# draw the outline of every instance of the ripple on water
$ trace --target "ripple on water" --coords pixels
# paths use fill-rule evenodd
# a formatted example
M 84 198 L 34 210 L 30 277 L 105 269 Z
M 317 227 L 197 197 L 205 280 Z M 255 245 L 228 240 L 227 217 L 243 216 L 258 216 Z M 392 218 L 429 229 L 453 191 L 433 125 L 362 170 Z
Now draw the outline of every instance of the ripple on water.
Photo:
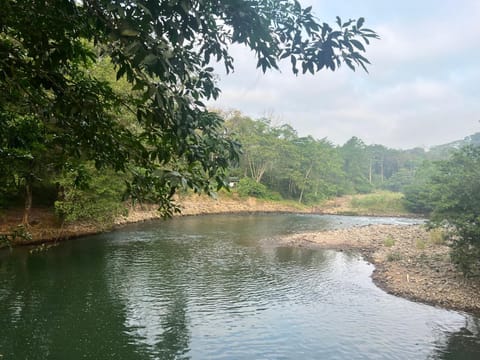
M 173 221 L 133 226 L 124 230 L 66 244 L 41 255 L 42 263 L 29 264 L 23 255 L 12 259 L 18 263 L 2 280 L 0 311 L 0 354 L 14 358 L 35 358 L 37 349 L 51 353 L 53 358 L 63 358 L 70 345 L 69 358 L 117 358 L 268 359 L 383 359 L 470 358 L 479 348 L 479 320 L 460 313 L 446 311 L 388 295 L 374 285 L 370 278 L 373 267 L 353 253 L 282 247 L 261 240 L 300 229 L 308 231 L 329 227 L 366 223 L 368 218 L 351 218 L 285 215 L 253 217 L 210 217 L 177 219 Z M 14 347 L 20 332 L 29 334 L 29 345 Z M 90 337 L 93 321 L 96 325 L 94 333 L 103 336 Z M 396 219 L 370 219 L 370 221 L 400 221 Z M 29 323 L 35 323 L 35 330 L 29 329 Z

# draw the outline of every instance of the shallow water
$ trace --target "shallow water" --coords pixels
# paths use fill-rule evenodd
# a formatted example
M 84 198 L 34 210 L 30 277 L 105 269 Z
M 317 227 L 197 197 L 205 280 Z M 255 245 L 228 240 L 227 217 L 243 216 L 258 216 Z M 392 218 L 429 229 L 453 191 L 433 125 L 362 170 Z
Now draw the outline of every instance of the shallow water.
M 32 254 L 23 249 L 0 253 L 0 354 L 5 359 L 440 359 L 478 359 L 480 355 L 480 319 L 464 314 L 440 309 L 388 295 L 373 284 L 369 277 L 374 267 L 352 253 L 275 246 L 273 238 L 289 233 L 379 223 L 412 223 L 409 219 L 298 215 L 252 215 L 248 216 L 213 216 L 191 217 L 131 226 L 115 232 L 67 242 L 45 252 Z

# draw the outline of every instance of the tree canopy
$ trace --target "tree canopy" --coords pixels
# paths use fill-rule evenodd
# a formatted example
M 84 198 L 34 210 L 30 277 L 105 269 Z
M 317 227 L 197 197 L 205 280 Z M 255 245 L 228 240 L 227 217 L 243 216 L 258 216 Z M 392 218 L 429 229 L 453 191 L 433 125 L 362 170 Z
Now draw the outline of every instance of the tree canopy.
M 405 190 L 406 205 L 413 211 L 428 213 L 430 218 L 429 225 L 433 227 L 441 228 L 447 236 L 452 247 L 452 259 L 465 275 L 480 276 L 480 147 L 469 145 L 455 151 L 446 159 L 430 162 L 425 162 L 415 174 L 413 181 Z
M 264 71 L 277 68 L 282 58 L 290 61 L 294 73 L 314 73 L 323 69 L 335 70 L 343 64 L 354 70 L 359 67 L 365 69 L 369 63 L 363 54 L 370 40 L 377 38 L 376 32 L 364 27 L 364 19 L 343 21 L 338 17 L 335 26 L 320 22 L 314 15 L 311 7 L 302 7 L 298 1 L 286 0 L 193 0 L 171 1 L 147 0 L 0 0 L 0 156 L 3 185 L 21 179 L 27 186 L 42 175 L 36 170 L 52 153 L 57 155 L 48 162 L 54 168 L 70 167 L 79 161 L 93 161 L 98 169 L 108 167 L 126 174 L 128 196 L 158 202 L 167 214 L 171 212 L 171 198 L 176 189 L 182 186 L 208 192 L 224 184 L 222 172 L 238 155 L 238 144 L 224 134 L 221 117 L 206 110 L 205 101 L 219 96 L 212 62 L 222 62 L 227 73 L 233 69 L 234 61 L 228 50 L 231 44 L 244 44 L 256 54 L 258 67 Z M 129 94 L 119 94 L 111 83 L 96 76 L 91 67 L 106 59 L 115 67 L 116 80 L 125 79 L 130 87 Z M 132 113 L 135 124 L 126 124 L 118 120 L 124 113 Z M 35 135 L 25 130 L 26 121 L 34 123 Z

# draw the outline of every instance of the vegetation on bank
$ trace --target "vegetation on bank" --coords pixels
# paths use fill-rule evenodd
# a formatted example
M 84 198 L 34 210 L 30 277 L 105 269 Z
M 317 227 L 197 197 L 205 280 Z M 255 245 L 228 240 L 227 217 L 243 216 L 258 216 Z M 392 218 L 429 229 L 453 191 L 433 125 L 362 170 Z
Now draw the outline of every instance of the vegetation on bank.
M 405 198 L 407 207 L 415 211 L 429 213 L 429 226 L 441 230 L 452 248 L 452 259 L 465 275 L 480 277 L 480 146 L 467 146 L 455 152 L 446 160 L 425 164 L 417 173 L 412 183 L 405 190 Z
M 409 212 L 406 207 L 404 201 L 404 194 L 399 193 L 384 191 L 374 193 L 365 195 L 361 197 L 353 197 L 351 201 L 351 207 L 360 213 L 367 214 L 376 214 L 380 215 L 385 214 L 408 214 Z

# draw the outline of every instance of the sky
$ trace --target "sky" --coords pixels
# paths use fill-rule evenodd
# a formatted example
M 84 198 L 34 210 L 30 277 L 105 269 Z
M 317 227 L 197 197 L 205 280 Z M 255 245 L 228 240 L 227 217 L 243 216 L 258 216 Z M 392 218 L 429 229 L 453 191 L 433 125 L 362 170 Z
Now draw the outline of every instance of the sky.
M 335 144 L 341 145 L 353 136 L 359 137 L 367 144 L 380 144 L 393 148 L 406 149 L 420 146 L 426 148 L 460 139 L 480 131 L 480 0 L 404 0 L 400 1 L 382 0 L 300 0 L 304 6 L 312 5 L 314 13 L 323 22 L 334 24 L 337 14 L 343 20 L 362 17 L 366 19 L 365 26 L 376 31 L 381 39 L 372 43 L 367 49 L 366 56 L 372 64 L 368 74 L 359 69 L 355 73 L 344 66 L 334 72 L 324 70 L 314 75 L 309 74 L 293 76 L 288 59 L 278 72 L 274 70 L 264 74 L 258 69 L 253 55 L 245 47 L 231 46 L 231 53 L 235 59 L 235 73 L 227 75 L 219 70 L 219 86 L 222 92 L 218 100 L 209 102 L 209 107 L 225 110 L 238 110 L 252 118 L 269 117 L 274 125 L 291 124 L 301 136 L 311 135 L 318 139 L 326 138 Z

